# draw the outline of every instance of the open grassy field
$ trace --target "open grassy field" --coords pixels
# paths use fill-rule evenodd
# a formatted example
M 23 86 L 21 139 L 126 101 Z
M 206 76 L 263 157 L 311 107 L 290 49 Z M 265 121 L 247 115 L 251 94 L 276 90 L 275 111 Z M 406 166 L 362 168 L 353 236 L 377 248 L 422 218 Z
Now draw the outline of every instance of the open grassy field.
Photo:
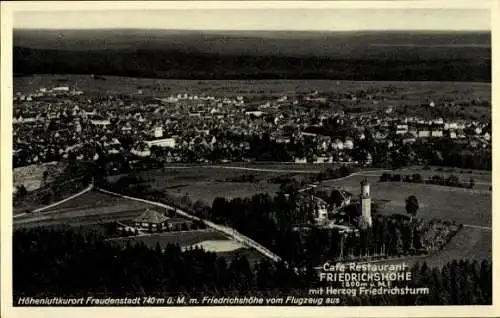
M 367 169 L 358 174 L 337 180 L 328 180 L 323 182 L 319 188 L 341 187 L 357 196 L 359 192 L 360 182 L 366 178 L 372 185 L 372 195 L 374 199 L 390 201 L 381 209 L 383 213 L 404 212 L 404 199 L 411 194 L 416 195 L 420 203 L 419 216 L 427 218 L 439 217 L 467 224 L 491 226 L 491 193 L 488 189 L 491 184 L 491 173 L 487 171 L 474 171 L 446 168 L 432 167 L 428 170 L 424 170 L 420 166 L 391 171 L 395 174 L 408 174 L 419 173 L 425 178 L 429 178 L 436 174 L 447 177 L 452 174 L 457 176 L 466 183 L 472 177 L 477 184 L 473 190 L 432 185 L 387 182 L 383 183 L 378 182 L 383 170 Z M 194 201 L 200 200 L 210 204 L 217 196 L 223 196 L 227 198 L 248 197 L 258 193 L 266 193 L 275 194 L 279 189 L 279 185 L 267 182 L 268 178 L 284 175 L 300 179 L 339 165 L 325 164 L 320 165 L 312 164 L 266 163 L 234 163 L 221 165 L 170 165 L 164 169 L 145 171 L 137 173 L 155 190 L 165 191 L 171 195 L 179 197 L 187 195 Z M 240 177 L 246 175 L 254 175 L 256 182 L 229 182 L 228 179 Z M 109 181 L 117 180 L 120 176 L 112 176 Z
M 408 167 L 410 168 L 405 168 L 388 171 L 391 175 L 399 174 L 402 176 L 416 174 L 420 174 L 425 179 L 429 179 L 436 175 L 446 178 L 452 175 L 458 177 L 460 181 L 467 184 L 472 177 L 475 183 L 474 190 L 489 190 L 489 188 L 492 184 L 492 175 L 491 171 L 477 170 L 467 170 L 455 168 L 439 167 L 431 167 L 428 169 L 423 169 L 423 167 Z M 356 176 L 346 178 L 340 181 L 332 180 L 326 181 L 326 183 L 338 183 L 353 186 L 353 182 L 359 182 L 364 178 L 371 182 L 378 182 L 381 176 L 384 172 L 383 170 L 367 169 Z
M 239 249 L 243 247 L 243 245 L 235 241 L 229 240 L 205 240 L 205 241 L 192 245 L 187 248 L 193 248 L 197 247 L 207 251 L 216 252 L 216 253 L 225 252 L 232 252 Z
M 162 182 L 167 181 L 176 182 L 177 180 L 181 182 L 190 181 L 200 181 L 204 180 L 211 181 L 224 181 L 228 178 L 233 178 L 250 174 L 254 175 L 256 179 L 264 181 L 271 177 L 287 174 L 297 177 L 301 175 L 310 175 L 321 172 L 328 168 L 336 168 L 340 166 L 339 164 L 302 164 L 273 162 L 259 163 L 248 163 L 234 162 L 236 163 L 219 164 L 215 165 L 201 164 L 168 164 L 162 169 L 158 169 L 138 172 L 135 174 L 145 179 L 157 179 Z M 115 181 L 123 175 L 108 176 L 108 180 Z
M 113 221 L 128 221 L 138 216 L 148 208 L 160 209 L 158 207 L 144 203 L 129 200 L 93 191 L 91 191 L 48 210 L 43 212 L 23 215 L 15 218 L 13 224 L 14 228 L 24 227 L 49 226 L 58 224 L 79 225 L 88 225 Z
M 203 181 L 210 182 L 224 182 L 228 178 L 233 178 L 245 175 L 252 174 L 259 179 L 264 181 L 269 177 L 273 176 L 273 173 L 263 172 L 259 172 L 240 170 L 205 168 L 201 166 L 183 166 L 179 167 L 168 167 L 165 169 L 160 169 L 136 172 L 135 175 L 139 176 L 149 183 L 154 188 L 162 188 L 183 185 L 192 182 L 199 182 Z M 108 180 L 115 181 L 119 179 L 121 175 L 108 177 Z
M 375 177 L 366 178 L 371 182 L 371 195 L 374 200 L 389 201 L 380 207 L 380 214 L 405 213 L 405 199 L 411 195 L 415 195 L 419 202 L 418 217 L 427 219 L 436 218 L 447 220 L 453 220 L 459 223 L 481 226 L 492 226 L 492 195 L 490 191 L 472 190 L 433 185 L 387 182 L 379 183 Z M 332 180 L 324 183 L 325 185 L 334 186 L 339 186 L 354 194 L 355 199 L 359 199 L 360 183 L 364 176 L 355 176 L 353 177 L 336 182 Z
M 230 199 L 240 197 L 250 197 L 256 194 L 263 193 L 268 193 L 273 195 L 275 193 L 279 190 L 279 185 L 262 182 L 256 183 L 237 183 L 237 184 L 230 182 L 198 182 L 183 186 L 181 189 L 180 187 L 173 189 L 167 189 L 167 193 L 173 196 L 182 197 L 187 194 L 193 201 L 200 200 L 207 204 L 211 204 L 216 197 L 225 197 L 226 199 Z
M 39 208 L 43 208 L 43 204 L 39 202 L 25 200 L 13 206 L 13 212 L 12 210 L 13 215 L 27 213 L 25 212 L 32 211 Z
M 452 97 L 466 100 L 478 98 L 484 100 L 491 100 L 491 83 L 444 82 L 354 81 L 313 80 L 197 80 L 159 79 L 107 76 L 105 81 L 92 79 L 89 75 L 34 75 L 26 77 L 14 77 L 14 92 L 27 93 L 42 87 L 51 87 L 65 85 L 74 85 L 77 81 L 79 90 L 91 93 L 114 94 L 136 94 L 138 87 L 142 87 L 145 95 L 151 95 L 155 87 L 155 97 L 164 97 L 179 93 L 206 94 L 218 96 L 259 96 L 263 95 L 276 96 L 287 94 L 294 94 L 298 92 L 308 92 L 316 90 L 333 93 L 350 91 L 354 92 L 362 89 L 392 87 L 399 92 L 395 95 L 388 95 L 387 102 L 393 104 L 404 99 L 405 103 L 421 104 L 423 96 L 432 100 L 438 101 L 446 97 Z
M 471 178 L 475 180 L 475 185 L 474 189 L 488 190 L 492 183 L 492 172 L 484 170 L 474 170 L 444 167 L 431 166 L 428 170 L 424 170 L 423 167 L 412 167 L 403 169 L 395 170 L 394 173 L 399 173 L 405 175 L 416 173 L 421 174 L 423 178 L 428 179 L 435 175 L 438 175 L 446 178 L 452 175 L 456 176 L 463 182 L 468 183 Z
M 341 164 L 335 163 L 306 163 L 284 162 L 253 162 L 249 163 L 245 162 L 238 162 L 234 163 L 229 163 L 217 165 L 221 168 L 227 167 L 229 168 L 237 166 L 238 167 L 253 169 L 259 169 L 266 170 L 266 169 L 279 171 L 281 170 L 304 171 L 303 173 L 310 172 L 318 172 L 323 170 L 327 168 L 336 168 L 341 166 Z
M 392 174 L 393 173 L 408 174 L 418 173 L 423 176 L 428 177 L 434 175 L 441 175 L 445 176 L 454 175 L 464 180 L 468 180 L 470 178 L 474 178 L 476 181 L 487 182 L 491 183 L 492 177 L 492 172 L 487 170 L 478 170 L 455 168 L 451 167 L 429 166 L 426 170 L 421 166 L 414 166 L 393 170 Z
M 475 170 L 455 168 L 444 167 L 434 166 L 429 166 L 429 170 L 425 170 L 421 167 L 412 167 L 407 169 L 409 170 L 414 169 L 425 172 L 426 171 L 430 173 L 432 172 L 443 173 L 456 174 L 463 177 L 467 176 L 471 176 L 478 179 L 485 181 L 491 181 L 492 175 L 492 171 L 482 170 Z
M 44 212 L 23 215 L 15 218 L 13 222 L 14 230 L 18 229 L 38 227 L 60 228 L 62 229 L 70 227 L 78 228 L 83 231 L 96 231 L 104 233 L 101 225 L 108 222 L 116 221 L 127 222 L 143 213 L 146 208 L 161 209 L 153 205 L 121 198 L 97 192 L 91 191 L 48 210 Z M 135 237 L 118 238 L 108 240 L 117 244 L 136 243 L 144 243 L 147 247 L 155 248 L 157 243 L 162 247 L 168 244 L 178 244 L 184 248 L 200 245 L 204 250 L 220 253 L 229 258 L 234 257 L 240 253 L 248 254 L 253 261 L 263 258 L 257 251 L 249 250 L 221 233 L 208 229 L 205 230 L 198 230 L 174 232 L 167 232 L 150 235 L 142 235 Z M 179 217 L 170 218 L 170 222 L 190 221 Z
M 407 174 L 420 173 L 424 177 L 429 177 L 436 174 L 446 176 L 453 174 L 465 181 L 472 176 L 477 182 L 474 190 L 433 185 L 390 182 L 379 182 L 380 172 L 370 172 L 363 175 L 357 175 L 340 180 L 330 180 L 322 183 L 322 187 L 338 186 L 352 193 L 355 199 L 359 199 L 360 183 L 365 177 L 371 184 L 371 195 L 374 200 L 386 202 L 380 206 L 380 214 L 405 213 L 405 199 L 410 195 L 414 195 L 418 198 L 420 207 L 417 216 L 425 219 L 436 218 L 455 221 L 466 225 L 451 240 L 440 252 L 429 256 L 413 258 L 404 261 L 412 263 L 425 261 L 430 266 L 441 266 L 455 259 L 482 260 L 492 258 L 492 239 L 491 235 L 492 217 L 492 192 L 487 190 L 491 181 L 491 172 L 485 171 L 463 171 L 456 169 L 433 167 L 428 171 L 416 167 L 393 171 L 393 173 Z M 399 261 L 382 261 L 386 263 L 398 263 Z
M 115 238 L 107 240 L 124 247 L 128 242 L 136 244 L 144 244 L 148 247 L 155 248 L 158 243 L 163 250 L 168 244 L 177 244 L 181 247 L 187 247 L 207 241 L 212 240 L 217 240 L 222 241 L 229 240 L 226 236 L 218 232 L 209 229 L 205 230 L 199 230 L 175 232 L 166 232 L 149 235 L 143 235 L 132 237 Z
M 260 253 L 252 249 L 246 248 L 239 243 L 230 239 L 223 234 L 209 229 L 202 230 L 175 232 L 170 232 L 123 238 L 109 239 L 108 241 L 123 247 L 128 243 L 133 244 L 145 244 L 147 247 L 155 249 L 158 244 L 163 249 L 168 244 L 177 244 L 184 249 L 190 248 L 198 246 L 206 251 L 214 252 L 228 260 L 233 259 L 238 256 L 246 256 L 252 266 L 264 258 Z
M 216 197 L 223 196 L 227 198 L 244 197 L 248 197 L 260 193 L 266 193 L 275 194 L 279 189 L 279 184 L 268 183 L 268 179 L 276 176 L 283 175 L 299 179 L 318 172 L 323 169 L 314 165 L 302 165 L 298 166 L 287 164 L 249 164 L 245 165 L 241 164 L 234 164 L 232 165 L 210 166 L 179 166 L 173 165 L 163 169 L 138 172 L 136 175 L 140 176 L 150 185 L 152 189 L 164 191 L 173 196 L 181 197 L 187 194 L 193 201 L 200 200 L 210 204 Z M 246 175 L 253 175 L 255 178 L 255 182 L 231 182 L 227 179 L 237 178 Z M 114 181 L 119 180 L 120 176 L 108 177 L 109 181 Z
M 362 107 L 367 111 L 376 111 L 391 106 L 395 111 L 408 116 L 416 115 L 431 118 L 438 116 L 444 116 L 448 118 L 461 118 L 480 119 L 491 118 L 491 108 L 487 103 L 482 105 L 472 104 L 472 101 L 491 101 L 491 83 L 459 82 L 445 82 L 415 81 L 411 82 L 397 81 L 345 81 L 323 80 L 205 80 L 159 79 L 110 76 L 105 76 L 106 80 L 97 80 L 88 75 L 34 75 L 14 78 L 14 92 L 30 93 L 42 87 L 73 86 L 77 83 L 78 89 L 89 95 L 115 95 L 122 94 L 131 95 L 138 99 L 154 97 L 163 98 L 181 93 L 222 97 L 244 96 L 249 102 L 262 102 L 285 95 L 291 96 L 316 91 L 332 96 L 349 93 L 353 94 L 364 93 L 368 90 L 373 91 L 373 95 L 376 100 L 360 99 L 353 103 L 350 98 L 343 97 L 339 100 L 334 96 L 335 103 L 329 107 L 348 111 L 354 108 Z M 453 101 L 454 106 L 444 106 L 437 112 L 421 106 L 427 104 L 430 100 L 434 101 L 439 107 Z M 137 95 L 139 87 L 142 91 L 142 95 Z M 385 90 L 390 87 L 390 91 Z

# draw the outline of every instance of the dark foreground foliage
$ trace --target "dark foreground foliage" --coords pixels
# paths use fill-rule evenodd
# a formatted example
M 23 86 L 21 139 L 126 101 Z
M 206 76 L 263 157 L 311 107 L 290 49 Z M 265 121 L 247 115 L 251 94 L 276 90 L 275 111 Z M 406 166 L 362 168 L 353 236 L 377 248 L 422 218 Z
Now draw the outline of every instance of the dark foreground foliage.
M 22 230 L 14 232 L 13 260 L 14 296 L 48 297 L 53 296 L 71 297 L 94 296 L 105 297 L 167 295 L 205 296 L 214 295 L 234 296 L 299 295 L 306 296 L 310 288 L 321 287 L 315 270 L 309 264 L 304 270 L 296 271 L 282 263 L 275 264 L 265 260 L 253 268 L 245 257 L 236 257 L 231 263 L 211 253 L 196 249 L 184 252 L 177 246 L 172 245 L 163 249 L 150 249 L 142 245 L 130 245 L 123 248 L 116 247 L 95 234 L 72 230 L 61 230 L 38 229 Z M 342 297 L 342 303 L 350 305 L 365 305 L 486 304 L 492 304 L 492 265 L 488 262 L 453 261 L 442 268 L 429 268 L 425 263 L 412 268 L 413 280 L 409 285 L 429 288 L 430 294 L 416 296 Z

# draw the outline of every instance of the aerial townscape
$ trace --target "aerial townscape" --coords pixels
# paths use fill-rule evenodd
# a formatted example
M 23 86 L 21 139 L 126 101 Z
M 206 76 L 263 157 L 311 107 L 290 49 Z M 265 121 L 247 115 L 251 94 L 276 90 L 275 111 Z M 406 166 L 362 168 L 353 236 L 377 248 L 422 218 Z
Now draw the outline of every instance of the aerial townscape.
M 170 163 L 214 163 L 238 161 L 270 161 L 304 163 L 329 163 L 340 162 L 380 166 L 403 165 L 407 162 L 457 165 L 472 169 L 492 169 L 488 154 L 491 149 L 491 118 L 485 114 L 469 116 L 459 109 L 473 105 L 488 109 L 492 104 L 487 100 L 475 99 L 440 102 L 423 100 L 419 105 L 406 106 L 402 109 L 383 105 L 386 100 L 399 98 L 402 90 L 391 86 L 330 94 L 316 91 L 293 95 L 248 97 L 240 96 L 210 96 L 182 93 L 165 97 L 154 97 L 162 87 L 151 88 L 153 96 L 144 95 L 144 89 L 139 86 L 137 92 L 126 95 L 90 96 L 78 88 L 74 86 L 41 87 L 28 93 L 17 92 L 14 101 L 14 167 L 65 160 L 96 160 L 101 156 L 116 156 L 123 148 L 136 157 L 153 158 Z M 425 116 L 408 115 L 407 107 L 420 107 Z M 339 110 L 332 111 L 330 105 L 342 105 Z M 483 154 L 484 160 L 475 156 L 478 152 Z
M 334 285 L 339 296 L 336 305 L 455 305 L 492 304 L 492 210 L 492 151 L 491 82 L 447 81 L 308 79 L 197 79 L 148 78 L 101 73 L 97 67 L 90 72 L 47 74 L 33 70 L 14 77 L 13 118 L 13 271 L 15 300 L 25 297 L 163 297 L 174 296 L 199 297 L 201 304 L 214 305 L 210 296 L 254 297 L 283 296 L 289 306 Z M 341 262 L 380 265 L 407 264 L 412 278 L 390 295 L 359 291 L 322 280 L 329 265 Z M 151 298 L 147 305 L 165 305 Z M 68 64 L 72 64 L 69 52 L 63 51 Z

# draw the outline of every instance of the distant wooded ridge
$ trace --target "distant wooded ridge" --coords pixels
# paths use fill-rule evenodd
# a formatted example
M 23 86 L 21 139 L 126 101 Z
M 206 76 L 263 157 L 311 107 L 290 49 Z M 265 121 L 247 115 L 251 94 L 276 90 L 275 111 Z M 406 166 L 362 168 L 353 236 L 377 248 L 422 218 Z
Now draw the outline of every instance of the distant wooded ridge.
M 441 54 L 436 48 L 447 47 L 491 48 L 491 32 L 480 32 L 380 31 L 326 32 L 292 31 L 193 31 L 171 30 L 109 29 L 85 30 L 54 30 L 44 29 L 36 30 L 16 29 L 13 33 L 14 46 L 41 49 L 72 50 L 103 50 L 107 49 L 134 50 L 140 49 L 169 50 L 233 55 L 238 54 L 264 56 L 271 55 L 294 56 L 312 56 L 338 58 L 343 58 L 347 55 L 353 58 L 379 57 L 380 53 L 377 48 L 381 46 L 400 47 L 411 46 L 421 48 L 412 55 L 425 53 L 423 49 L 430 48 L 428 53 Z M 453 49 L 453 58 L 465 58 L 465 54 L 472 57 L 469 53 L 476 54 L 474 51 Z M 398 58 L 402 57 L 401 52 L 391 51 L 386 48 L 383 52 Z
M 14 71 L 15 75 L 38 74 L 93 74 L 161 78 L 198 79 L 321 79 L 411 81 L 456 81 L 491 82 L 491 43 L 490 33 L 394 32 L 349 32 L 345 33 L 291 32 L 190 32 L 150 30 L 93 30 L 89 31 L 69 30 L 14 30 Z

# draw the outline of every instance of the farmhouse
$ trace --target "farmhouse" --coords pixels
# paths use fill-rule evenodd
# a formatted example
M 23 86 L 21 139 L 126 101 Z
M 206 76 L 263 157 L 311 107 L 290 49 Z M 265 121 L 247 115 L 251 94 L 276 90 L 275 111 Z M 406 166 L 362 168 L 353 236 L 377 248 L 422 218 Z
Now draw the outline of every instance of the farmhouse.
M 157 211 L 152 209 L 146 209 L 141 215 L 134 220 L 135 226 L 141 230 L 151 232 L 155 232 L 163 230 L 168 227 L 168 220 L 169 218 Z

